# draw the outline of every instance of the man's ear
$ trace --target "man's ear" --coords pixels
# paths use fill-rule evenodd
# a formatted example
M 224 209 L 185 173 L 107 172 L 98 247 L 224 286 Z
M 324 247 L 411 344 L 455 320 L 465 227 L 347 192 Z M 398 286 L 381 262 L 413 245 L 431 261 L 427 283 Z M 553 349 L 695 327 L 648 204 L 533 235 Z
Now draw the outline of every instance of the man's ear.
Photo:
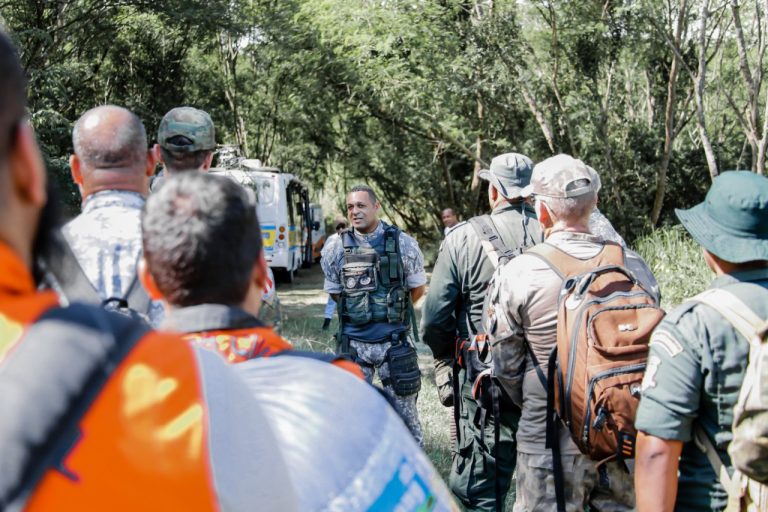
M 267 265 L 263 251 L 259 255 L 258 259 L 254 264 L 251 277 L 252 283 L 256 286 L 258 290 L 263 290 L 266 284 L 268 277 Z
M 156 163 L 162 164 L 163 162 L 161 148 L 159 144 L 155 144 L 151 149 L 151 150 L 154 154 L 154 159 Z
M 537 217 L 540 224 L 543 228 L 548 228 L 554 225 L 554 221 L 551 216 L 550 212 L 548 208 L 544 202 L 539 200 L 540 201 L 535 201 L 534 206 Z
M 76 154 L 72 154 L 69 159 L 70 169 L 70 173 L 74 183 L 82 187 L 83 182 L 82 169 L 81 162 L 79 158 Z
M 488 194 L 489 202 L 490 206 L 493 207 L 497 201 L 499 196 L 498 189 L 497 191 L 496 187 L 491 184 L 489 184 Z
M 210 168 L 211 167 L 214 154 L 212 150 L 207 156 L 203 163 L 202 168 L 202 172 L 207 172 Z
M 19 197 L 39 208 L 43 207 L 47 200 L 46 186 L 47 182 L 47 175 L 45 165 L 31 125 L 25 121 L 19 124 L 9 156 L 9 168 L 13 183 Z
M 160 291 L 154 279 L 149 271 L 148 265 L 143 255 L 138 264 L 138 275 L 140 282 L 151 299 L 156 301 L 166 299 Z
M 155 145 L 147 151 L 147 157 L 146 168 L 145 173 L 147 177 L 152 177 L 155 173 L 155 169 L 159 160 L 159 145 Z

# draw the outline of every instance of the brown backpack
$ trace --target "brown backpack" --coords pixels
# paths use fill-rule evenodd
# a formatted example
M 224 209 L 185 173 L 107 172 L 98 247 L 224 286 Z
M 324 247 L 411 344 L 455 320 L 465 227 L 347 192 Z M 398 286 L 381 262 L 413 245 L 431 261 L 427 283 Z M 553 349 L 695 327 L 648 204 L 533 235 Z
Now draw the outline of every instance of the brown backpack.
M 558 301 L 557 344 L 550 357 L 546 382 L 548 388 L 547 441 L 555 456 L 559 458 L 558 418 L 569 428 L 571 437 L 582 453 L 601 463 L 617 458 L 630 459 L 634 457 L 636 432 L 634 420 L 640 397 L 640 388 L 644 373 L 651 334 L 665 314 L 652 295 L 643 289 L 626 266 L 624 248 L 612 242 L 606 242 L 602 251 L 592 258 L 584 260 L 571 256 L 550 244 L 540 244 L 525 252 L 543 259 L 564 280 Z

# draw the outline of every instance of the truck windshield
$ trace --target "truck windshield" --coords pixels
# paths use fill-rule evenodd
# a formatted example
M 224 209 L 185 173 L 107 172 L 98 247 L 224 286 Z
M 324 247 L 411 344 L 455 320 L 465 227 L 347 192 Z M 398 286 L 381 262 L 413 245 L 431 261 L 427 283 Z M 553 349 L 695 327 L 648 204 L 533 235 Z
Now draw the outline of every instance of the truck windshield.
M 252 186 L 256 194 L 257 202 L 259 207 L 270 207 L 274 205 L 276 199 L 275 194 L 275 185 L 274 180 L 270 177 L 252 177 Z

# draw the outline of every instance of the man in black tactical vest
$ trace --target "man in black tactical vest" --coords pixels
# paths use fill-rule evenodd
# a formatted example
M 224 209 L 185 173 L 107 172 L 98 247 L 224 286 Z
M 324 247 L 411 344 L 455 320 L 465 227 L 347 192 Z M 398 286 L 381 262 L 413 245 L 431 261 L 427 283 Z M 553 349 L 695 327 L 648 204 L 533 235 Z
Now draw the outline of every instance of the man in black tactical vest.
M 503 510 L 503 503 L 510 486 L 516 455 L 514 435 L 521 412 L 516 406 L 506 407 L 502 414 L 494 414 L 492 403 L 485 407 L 479 405 L 473 388 L 479 374 L 490 359 L 482 360 L 481 352 L 490 357 L 481 324 L 483 303 L 494 268 L 525 248 L 541 241 L 541 232 L 532 207 L 524 202 L 520 192 L 530 181 L 534 163 L 522 154 L 510 153 L 494 157 L 489 169 L 480 172 L 479 177 L 488 180 L 488 196 L 492 214 L 475 217 L 452 228 L 443 242 L 433 273 L 429 292 L 423 308 L 422 331 L 424 341 L 432 350 L 435 360 L 436 381 L 441 402 L 447 406 L 453 406 L 457 434 L 449 483 L 452 490 L 467 510 Z
M 351 228 L 329 237 L 322 251 L 321 265 L 325 276 L 324 289 L 338 303 L 339 321 L 337 352 L 350 355 L 360 366 L 370 382 L 377 370 L 384 389 L 398 404 L 402 417 L 419 444 L 424 445 L 416 405 L 416 399 L 421 386 L 420 373 L 414 344 L 413 305 L 424 293 L 426 276 L 423 266 L 423 256 L 415 239 L 377 218 L 381 207 L 374 191 L 369 186 L 359 185 L 352 188 L 347 195 L 346 202 Z

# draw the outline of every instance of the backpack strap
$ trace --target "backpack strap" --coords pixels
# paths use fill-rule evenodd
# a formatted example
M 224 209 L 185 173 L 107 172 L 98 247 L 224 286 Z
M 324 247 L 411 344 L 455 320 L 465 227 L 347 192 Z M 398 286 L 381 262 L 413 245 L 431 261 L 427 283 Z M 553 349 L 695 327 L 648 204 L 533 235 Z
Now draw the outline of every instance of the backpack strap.
M 586 273 L 603 266 L 610 265 L 626 266 L 626 255 L 623 247 L 615 242 L 605 241 L 602 249 L 594 256 L 588 259 L 582 259 L 572 256 L 559 248 L 547 242 L 535 245 L 524 252 L 537 257 L 545 262 L 563 281 L 568 277 Z
M 504 264 L 518 254 L 504 245 L 498 232 L 489 216 L 485 215 L 471 218 L 467 221 L 474 229 L 481 242 L 482 247 L 495 269 Z
M 719 313 L 731 323 L 734 328 L 738 331 L 751 343 L 756 334 L 766 321 L 761 319 L 753 310 L 734 294 L 726 289 L 718 288 L 714 288 L 705 291 L 688 300 L 700 303 L 706 304 Z
M 341 239 L 345 254 L 349 254 L 356 248 L 360 246 L 355 239 L 351 229 L 348 228 L 341 231 L 339 235 Z
M 705 291 L 693 297 L 690 301 L 705 304 L 719 313 L 743 336 L 750 342 L 750 349 L 754 349 L 756 336 L 768 324 L 738 297 L 730 291 L 720 288 L 713 288 Z M 722 462 L 716 448 L 701 425 L 697 423 L 694 428 L 693 437 L 696 446 L 705 453 L 709 462 L 718 478 L 728 495 L 728 510 L 740 510 L 740 505 L 743 492 L 741 484 L 741 473 L 735 469 L 733 476 L 729 475 L 727 468 Z
M 693 439 L 696 446 L 704 452 L 709 462 L 728 496 L 728 504 L 726 510 L 733 511 L 741 510 L 740 504 L 741 500 L 740 472 L 737 469 L 732 477 L 728 472 L 727 467 L 723 464 L 713 443 L 709 438 L 701 425 L 697 424 L 694 428 L 693 433 Z
M 143 314 L 148 314 L 151 307 L 152 301 L 147 292 L 141 284 L 138 275 L 138 268 L 137 271 L 125 297 L 125 301 L 127 302 L 129 308 Z
M 41 261 L 40 265 L 44 270 L 45 280 L 60 296 L 64 301 L 65 306 L 71 303 L 80 302 L 99 305 L 103 302 L 97 291 L 86 275 L 70 245 L 63 236 L 59 236 L 58 245 L 59 254 L 56 261 Z
M 65 305 L 77 302 L 100 305 L 104 305 L 111 302 L 117 302 L 141 314 L 148 314 L 151 306 L 151 299 L 139 281 L 137 270 L 126 294 L 122 297 L 110 297 L 106 299 L 102 299 L 97 290 L 85 273 L 69 243 L 61 237 L 59 248 L 60 252 L 58 261 L 52 264 L 48 262 L 41 262 L 45 275 L 46 282 L 65 300 Z
M 3 470 L 0 474 L 0 510 L 22 509 L 47 471 L 54 467 L 66 478 L 75 478 L 63 464 L 63 460 L 80 437 L 79 423 L 103 388 L 112 373 L 147 331 L 145 326 L 126 317 L 90 305 L 76 304 L 67 308 L 52 308 L 27 329 L 19 343 L 0 366 L 0 447 Z

